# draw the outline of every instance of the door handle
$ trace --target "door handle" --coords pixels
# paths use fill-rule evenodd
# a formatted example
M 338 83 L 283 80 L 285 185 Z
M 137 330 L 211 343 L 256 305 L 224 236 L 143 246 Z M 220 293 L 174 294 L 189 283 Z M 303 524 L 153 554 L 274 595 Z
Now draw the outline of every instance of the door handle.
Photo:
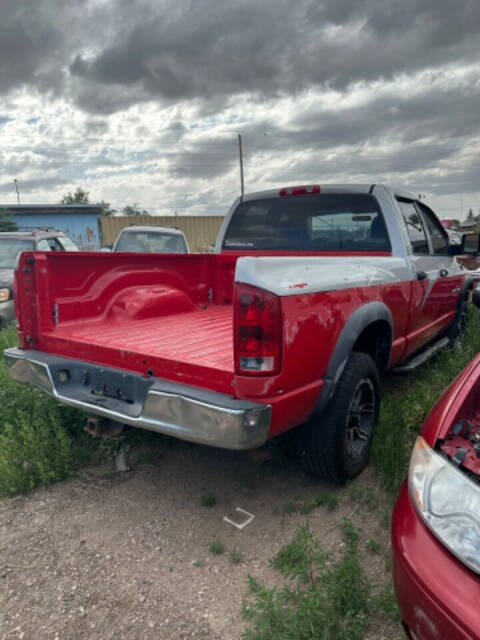
M 444 278 L 444 277 L 448 276 L 449 273 L 448 270 L 444 269 L 441 269 L 439 273 L 440 277 Z
M 417 270 L 416 275 L 417 280 L 421 281 L 422 280 L 427 279 L 428 276 L 426 272 L 424 271 L 418 271 Z

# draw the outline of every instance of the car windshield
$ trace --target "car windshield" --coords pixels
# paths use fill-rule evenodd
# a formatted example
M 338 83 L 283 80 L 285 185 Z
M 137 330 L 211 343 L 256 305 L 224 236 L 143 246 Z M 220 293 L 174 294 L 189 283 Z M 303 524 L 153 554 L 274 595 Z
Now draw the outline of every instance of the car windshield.
M 34 250 L 34 242 L 29 240 L 23 240 L 12 238 L 0 238 L 0 268 L 16 268 L 17 264 L 17 257 L 21 252 Z
M 154 253 L 187 253 L 187 248 L 183 236 L 176 234 L 142 231 L 124 231 L 121 234 L 114 249 L 117 252 L 131 252 Z
M 378 203 L 373 196 L 365 194 L 320 194 L 268 198 L 249 201 L 240 204 L 235 211 L 225 235 L 223 248 L 229 250 L 252 250 L 359 251 L 386 251 L 391 249 L 386 227 Z

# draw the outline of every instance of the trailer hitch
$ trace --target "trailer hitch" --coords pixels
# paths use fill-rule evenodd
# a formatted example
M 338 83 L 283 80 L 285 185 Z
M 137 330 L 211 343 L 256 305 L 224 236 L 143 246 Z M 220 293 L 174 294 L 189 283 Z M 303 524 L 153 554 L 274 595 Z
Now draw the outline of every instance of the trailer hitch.
M 124 424 L 106 418 L 102 418 L 97 416 L 89 416 L 87 422 L 84 428 L 86 432 L 93 436 L 101 436 L 105 437 L 112 436 L 116 436 L 121 434 L 124 428 Z

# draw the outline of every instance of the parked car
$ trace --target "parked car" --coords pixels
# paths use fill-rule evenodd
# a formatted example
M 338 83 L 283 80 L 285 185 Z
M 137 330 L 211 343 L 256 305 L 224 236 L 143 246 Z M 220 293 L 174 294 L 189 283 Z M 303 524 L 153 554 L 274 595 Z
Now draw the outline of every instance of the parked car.
M 53 251 L 78 251 L 76 245 L 62 232 L 49 229 L 31 229 L 22 231 L 8 232 L 0 232 L 0 327 L 14 319 L 13 290 L 13 278 L 18 259 L 22 251 L 42 250 Z
M 411 458 L 408 479 L 403 484 L 394 511 L 392 525 L 393 570 L 395 589 L 407 637 L 419 640 L 471 640 L 480 638 L 479 596 L 480 592 L 480 353 L 472 361 L 448 388 L 430 413 L 415 444 Z
M 130 226 L 123 229 L 120 233 L 113 248 L 114 252 L 166 253 L 180 253 L 184 254 L 189 252 L 188 245 L 185 236 L 181 230 L 170 227 L 144 226 Z
M 307 472 L 342 482 L 360 473 L 366 465 L 380 404 L 380 378 L 388 368 L 407 373 L 460 334 L 466 323 L 466 300 L 472 282 L 454 257 L 463 247 L 449 247 L 447 235 L 432 210 L 413 196 L 381 185 L 316 185 L 285 188 L 247 195 L 236 200 L 221 226 L 215 254 L 152 256 L 148 254 L 22 254 L 18 272 L 20 349 L 6 349 L 4 356 L 10 374 L 17 380 L 35 385 L 64 403 L 109 421 L 166 433 L 186 440 L 233 449 L 247 449 L 261 446 L 267 439 L 290 430 L 299 461 Z M 112 428 L 98 420 L 91 422 L 97 434 Z

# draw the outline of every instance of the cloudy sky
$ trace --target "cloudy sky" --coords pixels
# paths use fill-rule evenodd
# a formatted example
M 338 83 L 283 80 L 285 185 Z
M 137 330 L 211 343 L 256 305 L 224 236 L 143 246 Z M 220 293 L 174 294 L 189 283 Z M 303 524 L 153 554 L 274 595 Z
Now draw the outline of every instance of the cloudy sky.
M 0 37 L 0 203 L 15 203 L 14 177 L 19 181 L 22 203 L 58 202 L 64 193 L 80 185 L 90 192 L 91 201 L 107 200 L 118 208 L 135 202 L 154 213 L 223 213 L 239 192 L 237 134 L 243 137 L 246 191 L 302 183 L 384 182 L 404 186 L 425 196 L 442 217 L 464 217 L 470 207 L 480 213 L 480 0 L 235 0 L 1 0 Z

